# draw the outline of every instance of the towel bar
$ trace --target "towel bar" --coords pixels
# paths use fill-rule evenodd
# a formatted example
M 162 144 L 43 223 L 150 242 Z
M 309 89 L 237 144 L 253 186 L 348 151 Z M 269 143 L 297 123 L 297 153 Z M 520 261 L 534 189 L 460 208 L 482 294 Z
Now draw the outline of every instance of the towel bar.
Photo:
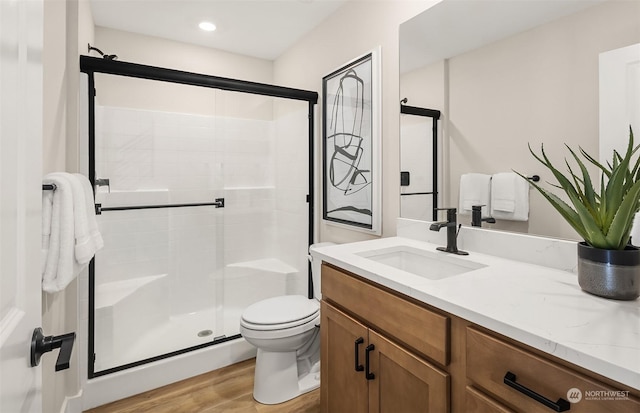
M 42 186 L 42 190 L 50 190 L 55 191 L 57 188 L 55 184 L 43 184 Z

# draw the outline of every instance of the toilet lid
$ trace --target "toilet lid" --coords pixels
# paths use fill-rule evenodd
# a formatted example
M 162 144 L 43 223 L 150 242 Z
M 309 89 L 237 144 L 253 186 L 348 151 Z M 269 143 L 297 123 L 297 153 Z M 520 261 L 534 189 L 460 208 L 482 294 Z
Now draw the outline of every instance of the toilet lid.
M 301 295 L 290 295 L 270 298 L 253 304 L 246 308 L 242 315 L 242 319 L 249 323 L 259 325 L 273 325 L 289 323 L 305 319 L 316 315 L 319 311 L 319 305 L 317 301 Z

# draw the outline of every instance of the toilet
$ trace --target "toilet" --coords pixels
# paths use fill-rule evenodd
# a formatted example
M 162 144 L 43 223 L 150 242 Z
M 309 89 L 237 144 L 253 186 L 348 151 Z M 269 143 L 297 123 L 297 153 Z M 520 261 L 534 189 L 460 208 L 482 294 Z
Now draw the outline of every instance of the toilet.
M 256 401 L 265 404 L 278 404 L 320 387 L 320 336 L 319 332 L 320 322 L 320 262 L 316 262 L 309 256 L 312 263 L 312 275 L 314 290 L 314 298 L 310 299 L 302 295 L 290 295 L 274 297 L 254 303 L 245 309 L 240 319 L 240 334 L 257 349 L 253 396 Z M 333 243 L 320 243 L 311 245 L 309 251 L 322 246 L 333 245 Z

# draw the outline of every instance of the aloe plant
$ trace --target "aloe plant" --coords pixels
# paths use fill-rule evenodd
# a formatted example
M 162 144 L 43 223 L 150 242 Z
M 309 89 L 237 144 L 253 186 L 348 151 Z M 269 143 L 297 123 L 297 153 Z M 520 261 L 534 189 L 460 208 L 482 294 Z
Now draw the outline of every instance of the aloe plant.
M 565 175 L 555 168 L 543 150 L 545 146 L 541 146 L 541 155 L 536 155 L 529 144 L 529 150 L 536 159 L 551 171 L 558 183 L 555 187 L 564 191 L 570 202 L 571 206 L 553 193 L 532 182 L 531 183 L 551 204 L 588 244 L 596 248 L 612 250 L 623 250 L 628 243 L 635 214 L 640 210 L 640 157 L 633 162 L 632 159 L 640 147 L 640 145 L 634 147 L 633 130 L 629 127 L 630 134 L 628 146 L 624 157 L 614 150 L 612 162 L 603 165 L 579 147 L 581 155 L 590 163 L 596 166 L 600 172 L 600 190 L 596 191 L 585 164 L 569 146 L 565 144 L 580 169 L 580 176 L 573 171 L 569 162 L 565 159 L 569 174 Z M 523 178 L 527 179 L 525 175 L 515 172 Z

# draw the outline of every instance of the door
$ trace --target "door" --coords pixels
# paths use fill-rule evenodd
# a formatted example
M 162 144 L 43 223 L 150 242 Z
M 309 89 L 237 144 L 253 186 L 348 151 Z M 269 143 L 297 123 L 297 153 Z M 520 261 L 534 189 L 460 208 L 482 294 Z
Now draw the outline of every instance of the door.
M 40 238 L 42 131 L 42 2 L 34 0 L 0 1 L 0 194 L 0 299 L 0 412 L 38 412 L 42 411 L 41 388 L 41 368 L 30 368 L 30 344 L 33 330 L 41 325 Z
M 364 359 L 365 349 L 368 344 L 368 330 L 365 326 L 323 301 L 321 301 L 321 372 L 321 412 L 326 413 L 338 412 L 363 413 L 368 412 L 368 382 L 365 377 Z
M 374 345 L 374 349 L 370 352 L 371 364 L 370 370 L 374 376 L 369 382 L 369 411 L 373 413 L 418 412 L 434 412 L 443 413 L 449 411 L 449 375 L 443 372 L 378 334 L 369 330 L 369 342 Z
M 634 141 L 637 146 L 640 141 L 640 43 L 602 53 L 599 57 L 599 89 L 600 101 L 599 131 L 600 161 L 610 160 L 614 149 L 623 154 L 628 144 L 629 126 L 633 129 L 635 137 Z M 640 212 L 636 217 L 631 235 L 634 245 L 640 245 Z

